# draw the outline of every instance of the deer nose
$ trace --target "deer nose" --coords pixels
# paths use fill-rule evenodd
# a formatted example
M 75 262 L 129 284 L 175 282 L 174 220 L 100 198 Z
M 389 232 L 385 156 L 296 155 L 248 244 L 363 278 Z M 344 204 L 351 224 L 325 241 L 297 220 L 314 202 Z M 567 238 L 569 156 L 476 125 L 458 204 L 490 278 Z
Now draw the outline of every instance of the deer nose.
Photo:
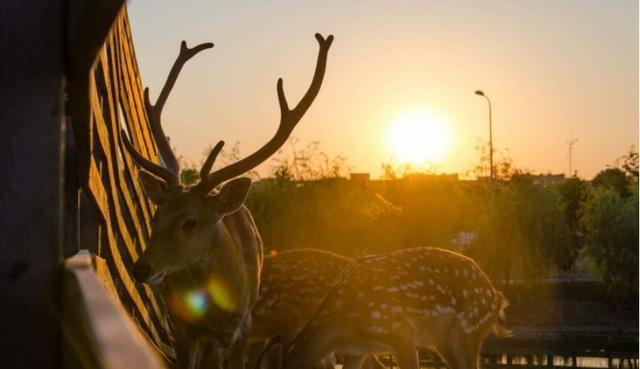
M 135 279 L 139 282 L 143 283 L 147 281 L 150 276 L 151 272 L 151 267 L 146 264 L 140 263 L 135 263 L 132 272 Z

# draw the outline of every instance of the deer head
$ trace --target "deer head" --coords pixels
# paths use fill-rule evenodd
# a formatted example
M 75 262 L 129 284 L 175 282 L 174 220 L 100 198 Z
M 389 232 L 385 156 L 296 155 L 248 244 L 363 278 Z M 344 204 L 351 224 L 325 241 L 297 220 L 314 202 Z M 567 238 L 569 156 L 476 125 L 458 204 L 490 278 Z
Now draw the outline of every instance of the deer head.
M 144 92 L 145 106 L 152 133 L 157 144 L 164 166 L 149 161 L 136 151 L 123 131 L 122 139 L 127 150 L 133 158 L 145 171 L 140 171 L 140 179 L 145 192 L 157 208 L 154 218 L 151 239 L 147 248 L 136 262 L 133 271 L 134 277 L 140 282 L 153 284 L 161 282 L 167 274 L 190 267 L 206 258 L 216 258 L 216 251 L 223 252 L 234 236 L 221 222 L 224 217 L 238 210 L 242 207 L 251 185 L 250 178 L 234 178 L 258 166 L 276 152 L 286 141 L 319 92 L 325 72 L 328 51 L 334 37 L 330 35 L 326 39 L 316 33 L 319 49 L 315 72 L 310 87 L 297 105 L 290 110 L 284 93 L 282 79 L 278 79 L 277 92 L 281 115 L 279 126 L 274 136 L 258 150 L 245 158 L 212 172 L 213 165 L 224 144 L 222 140 L 211 150 L 200 171 L 200 182 L 191 187 L 181 186 L 179 176 L 179 164 L 161 127 L 161 112 L 169 94 L 184 64 L 200 51 L 213 47 L 213 43 L 205 43 L 189 49 L 183 40 L 178 56 L 163 87 L 155 105 L 150 104 L 148 89 Z M 213 191 L 219 184 L 224 184 L 218 191 Z

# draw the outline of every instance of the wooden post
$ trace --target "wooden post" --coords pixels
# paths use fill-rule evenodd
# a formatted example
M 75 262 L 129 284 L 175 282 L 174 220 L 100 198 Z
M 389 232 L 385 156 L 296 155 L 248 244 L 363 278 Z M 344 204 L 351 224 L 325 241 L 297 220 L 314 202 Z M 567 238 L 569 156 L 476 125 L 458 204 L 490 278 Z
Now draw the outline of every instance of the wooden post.
M 64 21 L 62 1 L 3 0 L 0 4 L 0 119 L 0 288 L 2 299 L 0 306 L 0 368 L 58 368 L 60 364 L 60 333 L 58 317 L 59 285 L 59 268 L 61 264 L 62 214 L 62 150 L 64 146 L 63 133 L 63 35 Z

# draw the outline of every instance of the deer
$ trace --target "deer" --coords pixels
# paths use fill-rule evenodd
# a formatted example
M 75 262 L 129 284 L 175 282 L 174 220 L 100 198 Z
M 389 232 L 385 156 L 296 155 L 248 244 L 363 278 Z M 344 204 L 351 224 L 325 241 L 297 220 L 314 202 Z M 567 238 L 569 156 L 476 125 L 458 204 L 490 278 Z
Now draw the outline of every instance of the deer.
M 212 149 L 201 168 L 199 182 L 191 186 L 183 186 L 180 182 L 179 162 L 172 150 L 162 128 L 161 119 L 162 110 L 183 66 L 199 52 L 213 47 L 213 43 L 204 43 L 190 48 L 182 41 L 179 53 L 154 106 L 150 101 L 148 87 L 144 92 L 145 107 L 152 134 L 157 144 L 161 165 L 140 155 L 122 130 L 121 140 L 130 156 L 142 169 L 139 173 L 139 180 L 149 200 L 156 206 L 148 245 L 134 263 L 132 273 L 137 282 L 147 284 L 158 291 L 167 308 L 174 334 L 177 366 L 190 368 L 213 367 L 243 368 L 248 335 L 251 329 L 251 311 L 258 296 L 263 257 L 263 247 L 261 237 L 251 214 L 243 204 L 251 186 L 251 179 L 240 176 L 256 167 L 275 153 L 286 141 L 318 94 L 325 74 L 328 52 L 334 37 L 315 34 L 319 49 L 314 73 L 310 86 L 296 106 L 291 109 L 284 94 L 282 77 L 277 81 L 277 93 L 280 109 L 280 120 L 278 128 L 272 138 L 255 152 L 233 163 L 213 171 L 212 167 L 224 144 L 221 140 Z
M 292 340 L 302 328 L 322 302 L 335 282 L 336 278 L 352 259 L 330 252 L 317 249 L 294 249 L 275 253 L 265 256 L 262 271 L 259 298 L 252 312 L 253 326 L 250 338 L 250 363 L 254 363 L 257 356 L 271 337 L 279 335 L 286 341 Z M 315 368 L 331 369 L 335 367 L 336 362 L 334 354 L 330 353 Z M 383 365 L 373 356 L 366 359 L 366 367 L 370 369 L 382 369 Z M 354 359 L 349 355 L 340 353 L 345 363 Z
M 295 369 L 311 368 L 330 352 L 345 352 L 358 358 L 345 365 L 345 369 L 357 369 L 366 355 L 391 351 L 401 369 L 419 369 L 417 348 L 434 348 L 450 369 L 477 369 L 481 344 L 492 329 L 499 337 L 511 334 L 502 324 L 508 302 L 500 291 L 496 290 L 489 279 L 473 260 L 465 256 L 439 248 L 417 247 L 357 258 L 352 261 L 342 270 L 336 282 L 319 307 L 296 337 L 287 344 L 278 336 L 273 337 L 259 357 L 256 368 L 280 369 Z

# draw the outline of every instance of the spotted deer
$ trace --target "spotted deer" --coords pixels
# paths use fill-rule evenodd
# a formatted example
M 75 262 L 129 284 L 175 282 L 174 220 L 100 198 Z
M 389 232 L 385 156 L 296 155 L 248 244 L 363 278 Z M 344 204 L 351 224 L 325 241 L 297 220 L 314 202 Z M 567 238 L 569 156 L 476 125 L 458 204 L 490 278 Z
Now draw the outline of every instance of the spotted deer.
M 334 284 L 341 270 L 349 263 L 351 259 L 326 251 L 315 249 L 297 249 L 279 252 L 265 257 L 263 266 L 259 298 L 253 310 L 253 327 L 251 335 L 250 362 L 254 362 L 257 356 L 271 337 L 279 334 L 287 342 L 293 339 L 302 328 L 319 306 Z M 328 369 L 335 367 L 335 358 L 333 354 L 329 354 L 315 367 Z M 374 356 L 366 360 L 366 367 L 370 369 L 383 368 Z M 345 363 L 353 359 L 350 355 L 341 354 Z
M 451 369 L 477 369 L 479 352 L 484 338 L 492 329 L 499 335 L 507 335 L 508 331 L 501 326 L 507 301 L 472 259 L 446 250 L 425 247 L 399 250 L 382 254 L 357 258 L 344 268 L 336 283 L 300 333 L 288 344 L 278 337 L 272 340 L 259 358 L 257 367 L 273 369 L 295 369 L 310 368 L 330 352 L 341 351 L 360 358 L 345 365 L 345 369 L 356 369 L 367 354 L 392 351 L 401 369 L 419 369 L 417 347 L 434 348 Z
M 213 165 L 224 144 L 221 140 L 207 157 L 200 171 L 200 181 L 192 186 L 181 186 L 179 164 L 161 127 L 161 111 L 184 64 L 198 53 L 214 46 L 208 43 L 189 48 L 182 42 L 181 49 L 155 105 L 150 104 L 148 89 L 144 93 L 146 110 L 163 165 L 151 162 L 138 153 L 122 131 L 122 140 L 130 155 L 145 170 L 140 172 L 141 183 L 150 200 L 157 206 L 153 221 L 151 235 L 148 246 L 135 263 L 132 272 L 138 282 L 156 285 L 168 307 L 169 315 L 174 327 L 177 360 L 180 367 L 209 367 L 220 368 L 226 359 L 227 367 L 242 368 L 247 338 L 251 328 L 251 310 L 257 299 L 263 258 L 263 248 L 260 236 L 250 212 L 243 204 L 251 185 L 251 179 L 237 177 L 254 168 L 275 153 L 286 141 L 319 92 L 325 72 L 328 52 L 334 36 L 323 37 L 316 33 L 319 49 L 315 72 L 310 86 L 298 104 L 291 110 L 285 96 L 281 78 L 277 84 L 277 93 L 281 112 L 279 126 L 275 134 L 264 146 L 245 158 L 212 172 Z

